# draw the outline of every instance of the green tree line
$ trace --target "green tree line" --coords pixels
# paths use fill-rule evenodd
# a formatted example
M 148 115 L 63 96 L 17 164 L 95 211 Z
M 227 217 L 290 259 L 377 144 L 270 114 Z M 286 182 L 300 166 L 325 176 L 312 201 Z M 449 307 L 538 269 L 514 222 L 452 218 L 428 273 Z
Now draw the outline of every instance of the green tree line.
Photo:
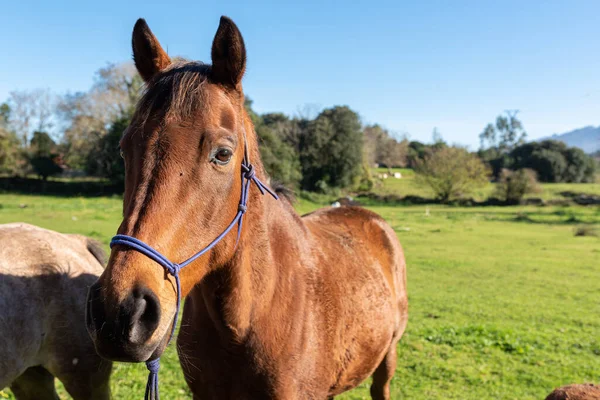
M 415 168 L 423 183 L 439 189 L 438 197 L 445 200 L 462 195 L 481 182 L 513 176 L 504 171 L 530 170 L 543 182 L 590 182 L 594 180 L 596 163 L 579 149 L 552 141 L 525 143 L 526 134 L 516 112 L 507 112 L 485 127 L 480 135 L 481 149 L 475 153 L 445 143 L 435 128 L 432 145 L 399 137 L 377 124 L 364 125 L 356 112 L 347 106 L 336 106 L 324 109 L 314 116 L 290 116 L 280 113 L 259 114 L 253 110 L 251 100 L 247 99 L 246 108 L 255 126 L 263 162 L 272 179 L 296 189 L 325 192 L 339 188 L 368 190 L 374 185 L 371 171 L 374 166 Z M 46 90 L 12 92 L 8 100 L 0 106 L 0 174 L 9 175 L 37 174 L 43 179 L 59 173 L 82 174 L 107 178 L 113 182 L 123 184 L 124 169 L 118 146 L 121 135 L 128 125 L 143 87 L 141 78 L 130 63 L 106 66 L 97 71 L 93 84 L 88 91 L 55 96 Z M 530 176 L 530 172 L 514 176 Z M 448 180 L 456 180 L 454 186 Z

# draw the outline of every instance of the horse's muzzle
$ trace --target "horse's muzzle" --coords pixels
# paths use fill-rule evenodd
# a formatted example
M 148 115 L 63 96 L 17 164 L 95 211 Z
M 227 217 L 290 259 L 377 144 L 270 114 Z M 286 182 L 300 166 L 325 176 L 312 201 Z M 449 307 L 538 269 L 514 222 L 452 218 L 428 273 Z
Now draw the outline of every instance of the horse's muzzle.
M 86 323 L 88 331 L 95 345 L 97 353 L 102 357 L 113 361 L 136 362 L 144 361 L 151 358 L 159 343 L 148 343 L 159 324 L 161 312 L 159 300 L 153 292 L 144 287 L 137 287 L 123 300 L 118 304 L 109 304 L 104 295 L 104 291 L 99 281 L 90 287 L 86 303 Z

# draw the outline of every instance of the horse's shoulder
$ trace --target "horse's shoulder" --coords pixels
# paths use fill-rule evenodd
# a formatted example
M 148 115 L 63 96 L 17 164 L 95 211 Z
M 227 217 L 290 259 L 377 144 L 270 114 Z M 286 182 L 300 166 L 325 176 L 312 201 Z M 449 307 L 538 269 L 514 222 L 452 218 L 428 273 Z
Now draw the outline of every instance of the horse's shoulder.
M 397 260 L 403 259 L 403 251 L 397 236 L 392 227 L 381 216 L 374 212 L 358 206 L 344 206 L 319 209 L 302 217 L 306 225 L 321 247 L 325 247 L 322 239 L 337 238 L 332 242 L 339 242 L 345 245 L 351 243 L 360 244 L 371 253 L 386 254 Z

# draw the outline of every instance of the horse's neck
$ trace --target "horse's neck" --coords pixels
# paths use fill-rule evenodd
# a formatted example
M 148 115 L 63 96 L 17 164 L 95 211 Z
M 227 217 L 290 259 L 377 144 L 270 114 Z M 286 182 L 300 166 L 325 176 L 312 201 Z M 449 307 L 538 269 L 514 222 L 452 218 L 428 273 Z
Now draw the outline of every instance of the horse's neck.
M 294 251 L 298 253 L 298 243 L 302 242 L 305 231 L 299 218 L 287 200 L 283 198 L 275 201 L 267 195 L 261 196 L 252 183 L 248 207 L 248 211 L 243 220 L 244 231 L 234 256 L 228 264 L 215 271 L 203 287 L 200 301 L 204 302 L 216 324 L 222 324 L 228 331 L 239 339 L 246 335 L 251 324 L 262 318 L 269 318 L 273 313 L 293 306 L 293 302 L 298 301 L 298 291 L 302 291 L 303 284 L 298 268 L 286 261 Z M 258 146 L 258 139 L 251 121 L 247 114 L 243 111 L 245 128 L 248 133 L 246 139 L 251 161 L 254 165 L 260 179 L 267 184 Z M 302 253 L 290 258 L 298 263 Z
M 203 301 L 207 302 L 206 306 L 215 308 L 211 314 L 222 320 L 214 322 L 224 325 L 231 334 L 241 340 L 247 333 L 249 328 L 258 321 L 282 313 L 288 314 L 298 300 L 303 287 L 303 271 L 297 267 L 300 258 L 298 242 L 303 240 L 304 231 L 299 220 L 282 198 L 275 205 L 272 200 L 266 197 L 252 203 L 248 208 L 260 206 L 259 212 L 249 212 L 244 221 L 245 231 L 236 253 L 231 262 L 219 269 L 212 278 L 217 282 L 207 282 L 203 291 Z

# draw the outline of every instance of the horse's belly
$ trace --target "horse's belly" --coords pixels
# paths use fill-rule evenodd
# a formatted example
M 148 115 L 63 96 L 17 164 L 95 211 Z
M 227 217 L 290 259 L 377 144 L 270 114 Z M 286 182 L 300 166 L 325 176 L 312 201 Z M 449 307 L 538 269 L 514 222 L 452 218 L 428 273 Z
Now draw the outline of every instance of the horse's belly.
M 42 346 L 42 340 L 44 333 L 37 315 L 31 315 L 25 310 L 18 312 L 15 307 L 8 306 L 4 310 L 4 315 L 0 319 L 0 337 L 2 337 L 2 346 L 0 346 L 0 389 L 9 385 L 29 367 L 41 363 L 39 351 Z M 15 297 L 13 303 L 15 305 L 23 300 Z M 7 306 L 7 302 L 5 301 L 2 306 Z
M 355 387 L 372 375 L 384 358 L 390 347 L 394 334 L 393 326 L 389 326 L 382 329 L 374 328 L 374 331 L 369 332 L 359 333 L 343 353 L 338 364 L 338 377 L 336 381 L 330 389 L 330 395 L 336 395 L 351 389 Z M 368 330 L 367 326 L 364 330 Z
M 399 314 L 392 288 L 388 286 L 387 281 L 376 266 L 367 271 L 363 265 L 363 279 L 359 279 L 347 288 L 347 295 L 342 303 L 336 317 L 336 323 L 342 333 L 338 337 L 333 357 L 336 361 L 337 379 L 330 389 L 330 395 L 336 395 L 355 387 L 373 374 L 389 350 L 397 328 Z

